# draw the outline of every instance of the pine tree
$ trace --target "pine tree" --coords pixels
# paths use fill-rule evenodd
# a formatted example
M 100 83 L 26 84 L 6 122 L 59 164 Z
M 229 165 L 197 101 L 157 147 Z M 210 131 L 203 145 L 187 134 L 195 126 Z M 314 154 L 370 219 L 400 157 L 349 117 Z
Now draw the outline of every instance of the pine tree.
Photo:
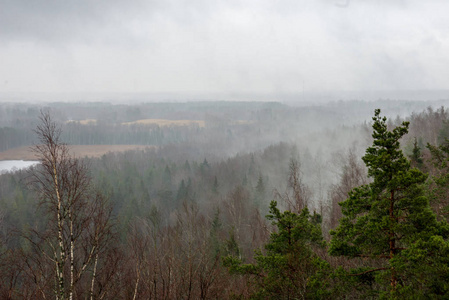
M 289 211 L 281 212 L 277 207 L 276 201 L 272 201 L 270 207 L 270 213 L 267 217 L 278 230 L 272 233 L 269 241 L 265 246 L 265 253 L 256 249 L 255 264 L 243 264 L 240 258 L 233 256 L 229 256 L 224 259 L 224 263 L 231 272 L 248 276 L 254 285 L 254 293 L 250 298 L 259 299 L 323 299 L 326 295 L 326 290 L 323 286 L 325 280 L 319 280 L 322 270 L 328 270 L 329 266 L 313 252 L 312 247 L 323 247 L 324 243 L 319 222 L 321 218 L 311 215 L 306 207 L 298 214 Z
M 217 176 L 214 176 L 214 180 L 212 190 L 215 195 L 218 195 L 219 193 L 219 186 Z
M 254 201 L 257 207 L 261 207 L 263 202 L 265 199 L 266 195 L 266 191 L 265 184 L 262 175 L 263 174 L 259 174 L 258 180 L 255 189 L 254 197 Z
M 343 217 L 335 231 L 331 231 L 332 238 L 329 251 L 331 255 L 346 256 L 352 258 L 362 258 L 370 262 L 372 266 L 350 271 L 349 275 L 358 278 L 360 282 L 365 281 L 375 282 L 381 288 L 374 292 L 381 296 L 394 297 L 403 297 L 409 293 L 416 293 L 421 292 L 418 287 L 423 280 L 420 276 L 421 271 L 418 267 L 417 258 L 425 252 L 429 257 L 439 258 L 434 254 L 438 252 L 429 250 L 433 247 L 443 249 L 445 243 L 441 237 L 447 237 L 449 230 L 447 224 L 438 222 L 428 203 L 423 186 L 427 178 L 426 174 L 415 168 L 411 168 L 410 163 L 401 152 L 399 139 L 408 132 L 409 122 L 404 122 L 399 126 L 391 131 L 387 130 L 386 117 L 380 117 L 380 109 L 376 109 L 373 119 L 373 145 L 366 150 L 366 155 L 362 158 L 368 169 L 368 175 L 373 181 L 369 184 L 358 187 L 351 191 L 347 200 L 341 202 Z
M 434 176 L 432 176 L 432 187 L 430 195 L 431 203 L 432 207 L 436 213 L 438 218 L 445 218 L 447 221 L 449 217 L 449 164 L 448 166 L 449 158 L 449 140 L 446 140 L 445 142 L 438 146 L 427 144 L 427 148 L 429 149 L 431 156 L 431 161 L 435 169 L 434 172 Z
M 422 153 L 421 155 L 421 150 L 418 144 L 417 138 L 415 137 L 414 139 L 412 153 L 410 156 L 410 159 L 413 166 L 418 168 L 421 169 L 422 169 L 423 164 Z
M 183 179 L 180 184 L 179 188 L 178 189 L 176 199 L 178 203 L 187 199 L 187 190 L 184 179 Z

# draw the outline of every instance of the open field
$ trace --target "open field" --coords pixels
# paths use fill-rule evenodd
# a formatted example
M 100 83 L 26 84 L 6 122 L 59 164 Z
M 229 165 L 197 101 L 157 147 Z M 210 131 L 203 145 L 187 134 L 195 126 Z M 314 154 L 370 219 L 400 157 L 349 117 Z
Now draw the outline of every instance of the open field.
M 129 150 L 140 149 L 144 149 L 152 146 L 136 145 L 69 145 L 70 151 L 71 154 L 77 157 L 99 157 L 109 152 L 121 152 Z M 0 160 L 36 160 L 35 154 L 31 151 L 29 146 L 25 146 L 7 150 L 0 153 Z
M 98 122 L 97 121 L 96 119 L 86 119 L 82 120 L 77 120 L 79 121 L 70 120 L 65 123 L 78 122 L 83 125 L 90 125 L 90 124 L 94 125 Z
M 122 125 L 128 125 L 137 124 L 148 125 L 169 126 L 187 126 L 196 124 L 200 127 L 204 127 L 205 125 L 205 121 L 203 120 L 178 120 L 158 119 L 143 119 L 135 121 L 122 123 L 124 124 Z

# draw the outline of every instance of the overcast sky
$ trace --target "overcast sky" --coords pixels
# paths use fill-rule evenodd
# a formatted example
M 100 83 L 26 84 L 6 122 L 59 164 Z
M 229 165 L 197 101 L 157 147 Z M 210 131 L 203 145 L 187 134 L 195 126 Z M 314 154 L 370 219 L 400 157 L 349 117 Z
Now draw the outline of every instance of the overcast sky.
M 340 90 L 347 91 L 376 90 L 449 89 L 449 1 L 441 0 L 239 0 L 216 1 L 212 0 L 80 0 L 72 1 L 50 0 L 0 0 L 0 93 L 36 92 L 55 93 L 212 93 L 299 94 L 303 92 Z

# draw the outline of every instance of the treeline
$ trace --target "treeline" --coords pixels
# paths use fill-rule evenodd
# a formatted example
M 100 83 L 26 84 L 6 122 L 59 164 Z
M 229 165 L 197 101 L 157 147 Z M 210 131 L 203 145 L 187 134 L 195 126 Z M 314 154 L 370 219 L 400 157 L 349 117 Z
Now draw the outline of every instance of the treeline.
M 36 118 L 40 110 L 51 110 L 55 118 L 63 127 L 63 138 L 66 143 L 86 145 L 133 144 L 158 146 L 183 143 L 189 143 L 220 155 L 227 156 L 242 152 L 256 151 L 280 142 L 294 142 L 302 145 L 313 143 L 309 147 L 312 151 L 321 146 L 314 142 L 326 131 L 337 140 L 343 138 L 347 140 L 333 144 L 338 146 L 365 138 L 354 135 L 354 131 L 360 131 L 360 123 L 368 119 L 374 107 L 385 107 L 384 111 L 392 118 L 409 116 L 413 111 L 421 111 L 430 104 L 428 102 L 384 101 L 373 102 L 349 101 L 317 106 L 293 107 L 273 102 L 198 102 L 176 103 L 147 103 L 131 105 L 113 105 L 105 103 L 52 103 L 48 105 L 14 104 L 2 104 L 0 110 L 0 151 L 22 146 L 29 146 L 35 144 L 36 140 L 33 130 L 37 124 Z M 141 123 L 125 124 L 146 119 L 188 120 L 204 122 L 204 127 L 195 122 L 184 126 L 163 126 L 159 124 L 146 125 Z M 369 132 L 369 126 L 365 126 L 364 130 Z M 418 136 L 425 136 L 421 131 Z M 434 110 L 426 113 L 434 114 Z M 329 133 L 329 128 L 335 131 Z

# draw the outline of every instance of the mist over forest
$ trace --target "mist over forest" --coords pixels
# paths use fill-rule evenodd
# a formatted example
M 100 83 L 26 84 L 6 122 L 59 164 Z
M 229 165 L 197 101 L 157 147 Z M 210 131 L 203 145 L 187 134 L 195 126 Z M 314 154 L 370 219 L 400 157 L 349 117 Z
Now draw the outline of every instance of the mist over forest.
M 0 299 L 167 299 L 449 299 L 449 68 L 449 1 L 384 0 L 269 0 L 243 1 L 119 0 L 35 1 L 0 0 Z
M 2 259 L 0 293 L 16 298 L 42 298 L 56 292 L 60 296 L 109 298 L 113 295 L 122 299 L 159 298 L 178 299 L 186 297 L 208 299 L 269 297 L 305 293 L 305 298 L 358 298 L 368 294 L 376 295 L 407 292 L 398 281 L 396 290 L 374 277 L 342 285 L 341 281 L 353 273 L 368 272 L 372 259 L 376 267 L 385 263 L 373 253 L 370 262 L 360 258 L 346 259 L 326 254 L 334 248 L 332 230 L 338 230 L 339 222 L 347 216 L 338 203 L 347 200 L 353 187 L 375 185 L 362 159 L 373 142 L 373 124 L 385 121 L 385 130 L 392 130 L 410 122 L 398 148 L 413 166 L 431 175 L 424 184 L 426 200 L 439 222 L 446 222 L 444 168 L 433 161 L 445 161 L 445 144 L 449 136 L 447 100 L 431 101 L 353 101 L 294 106 L 278 102 L 246 102 L 212 101 L 164 103 L 114 104 L 103 102 L 2 103 L 0 111 L 0 159 L 5 160 L 37 160 L 42 163 L 28 169 L 4 172 L 0 176 L 0 196 Z M 268 269 L 281 262 L 271 261 L 287 220 L 305 236 L 294 236 L 295 247 L 275 255 L 300 255 L 292 261 L 285 260 L 285 276 L 294 276 L 286 281 L 281 273 L 273 277 Z M 444 288 L 418 287 L 412 289 L 439 296 L 446 293 Z M 437 286 L 445 272 L 426 278 Z M 372 119 L 377 108 L 386 119 Z M 65 225 L 57 226 L 54 220 L 65 220 Z M 64 282 L 54 286 L 54 277 Z M 55 198 L 55 191 L 60 189 L 61 198 Z M 319 278 L 321 284 L 306 283 Z M 293 286 L 287 291 L 282 290 L 285 284 Z M 59 200 L 63 209 L 55 210 Z M 58 259 L 62 265 L 52 266 Z M 413 276 L 408 284 L 414 286 Z M 260 264 L 268 258 L 268 265 Z
M 421 149 L 429 142 L 436 145 L 441 138 L 439 130 L 445 117 L 444 106 L 448 101 L 396 101 L 380 100 L 371 102 L 357 101 L 339 101 L 326 104 L 295 107 L 277 102 L 225 102 L 145 103 L 132 105 L 101 103 L 50 103 L 46 105 L 4 103 L 0 112 L 1 140 L 0 151 L 7 151 L 18 147 L 31 146 L 37 143 L 34 129 L 39 122 L 38 117 L 41 111 L 49 111 L 56 122 L 62 126 L 62 140 L 69 145 L 105 145 L 103 159 L 112 159 L 110 155 L 121 155 L 145 157 L 155 155 L 170 164 L 182 165 L 187 161 L 200 163 L 206 160 L 215 166 L 240 156 L 252 156 L 254 182 L 260 174 L 272 183 L 266 188 L 267 196 L 264 204 L 268 206 L 274 189 L 285 189 L 289 160 L 294 159 L 300 162 L 304 181 L 313 191 L 310 205 L 316 210 L 328 200 L 327 189 L 337 182 L 339 169 L 337 157 L 351 150 L 360 158 L 371 141 L 370 121 L 375 108 L 382 107 L 382 113 L 389 118 L 390 126 L 398 125 L 404 120 L 413 120 L 438 114 L 443 109 L 437 128 L 427 128 L 432 124 L 426 124 L 424 128 L 412 121 L 410 133 L 402 142 L 403 148 L 410 152 L 413 138 L 418 138 Z M 123 154 L 107 153 L 109 145 L 140 145 L 149 147 Z M 259 157 L 270 151 L 284 153 L 269 159 Z M 180 177 L 174 183 L 176 187 L 185 178 Z M 133 161 L 138 167 L 144 172 L 141 162 Z

